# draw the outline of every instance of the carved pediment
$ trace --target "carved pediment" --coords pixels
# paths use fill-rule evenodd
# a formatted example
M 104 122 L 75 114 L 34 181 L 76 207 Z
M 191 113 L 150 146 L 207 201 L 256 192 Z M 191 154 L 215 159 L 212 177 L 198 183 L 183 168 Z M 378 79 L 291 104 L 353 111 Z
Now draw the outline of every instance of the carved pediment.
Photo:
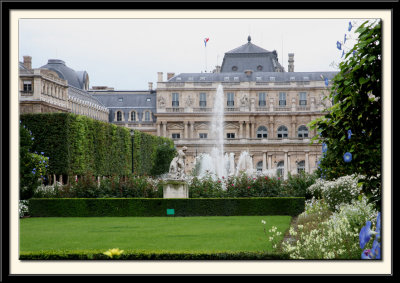
M 170 124 L 168 122 L 168 130 L 183 130 L 184 128 L 183 124 L 180 124 L 176 123 Z
M 195 124 L 195 129 L 198 130 L 207 130 L 209 129 L 209 125 L 205 123 L 198 123 L 200 124 Z
M 239 126 L 234 123 L 229 123 L 229 122 L 225 124 L 224 127 L 226 129 L 239 129 Z

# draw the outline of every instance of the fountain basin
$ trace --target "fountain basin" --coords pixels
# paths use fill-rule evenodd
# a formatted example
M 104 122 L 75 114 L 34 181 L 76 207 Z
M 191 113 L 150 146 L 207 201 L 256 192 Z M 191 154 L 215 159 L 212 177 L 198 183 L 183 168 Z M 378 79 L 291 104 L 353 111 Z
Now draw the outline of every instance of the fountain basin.
M 163 181 L 163 198 L 189 198 L 189 189 L 187 184 L 188 183 L 183 180 L 167 179 Z

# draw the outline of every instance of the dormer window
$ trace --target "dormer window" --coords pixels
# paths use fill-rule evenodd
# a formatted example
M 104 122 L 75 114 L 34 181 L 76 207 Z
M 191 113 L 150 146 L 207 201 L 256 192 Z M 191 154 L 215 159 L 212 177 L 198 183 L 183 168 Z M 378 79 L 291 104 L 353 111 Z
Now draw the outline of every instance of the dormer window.
M 302 78 L 304 79 L 302 80 L 308 81 L 310 79 L 308 78 L 310 77 L 306 76 Z
M 181 81 L 181 77 L 177 77 L 176 79 L 177 81 Z
M 293 81 L 295 80 L 295 77 L 290 77 L 290 80 Z
M 188 77 L 189 82 L 190 81 L 193 81 L 193 77 Z
M 258 65 L 257 68 L 258 71 L 262 71 L 263 67 L 264 66 Z
M 234 81 L 239 81 L 239 77 L 234 77 Z
M 232 71 L 237 71 L 238 69 L 238 67 L 237 66 L 233 66 L 232 69 Z
M 149 102 L 151 101 L 151 98 L 147 98 L 146 101 Z
M 123 98 L 118 98 L 119 103 L 120 102 L 123 102 Z
M 205 77 L 200 77 L 200 80 L 204 81 L 205 79 Z
M 229 77 L 224 77 L 224 81 L 229 81 Z
M 269 80 L 271 81 L 275 81 L 275 77 L 270 77 Z
M 260 77 L 256 77 L 256 81 L 261 81 L 262 78 Z

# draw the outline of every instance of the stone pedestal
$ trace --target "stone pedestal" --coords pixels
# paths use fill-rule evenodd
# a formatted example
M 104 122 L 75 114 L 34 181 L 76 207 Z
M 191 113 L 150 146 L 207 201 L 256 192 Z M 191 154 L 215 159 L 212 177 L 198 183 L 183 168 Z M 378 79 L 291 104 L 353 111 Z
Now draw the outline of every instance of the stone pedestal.
M 163 198 L 189 198 L 189 189 L 187 184 L 185 181 L 177 180 L 166 180 L 164 181 L 163 190 Z

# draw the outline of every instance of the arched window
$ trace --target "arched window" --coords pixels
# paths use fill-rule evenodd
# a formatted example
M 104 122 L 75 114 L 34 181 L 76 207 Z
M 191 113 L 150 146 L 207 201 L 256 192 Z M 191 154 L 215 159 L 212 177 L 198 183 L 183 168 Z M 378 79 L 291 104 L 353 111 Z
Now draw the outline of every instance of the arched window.
M 264 126 L 260 126 L 259 128 L 258 126 L 257 133 L 257 138 L 267 138 L 267 128 Z
M 121 111 L 117 111 L 117 121 L 122 121 L 122 112 Z
M 299 127 L 298 130 L 298 137 L 301 138 L 307 138 L 308 136 L 308 130 L 306 126 L 303 125 Z
M 263 161 L 259 161 L 256 166 L 256 168 L 257 172 L 262 172 L 263 168 Z
M 145 121 L 150 121 L 150 113 L 151 112 L 147 111 L 145 113 Z
M 280 161 L 279 163 L 278 161 L 277 168 L 277 173 L 279 177 L 284 175 L 284 161 Z
M 300 174 L 300 173 L 305 171 L 305 162 L 304 160 L 297 163 L 297 173 Z
M 134 122 L 136 121 L 136 112 L 134 111 L 132 111 L 130 115 L 130 120 Z
M 288 131 L 287 127 L 283 126 L 280 126 L 278 129 L 277 133 L 277 137 L 280 138 L 287 138 L 288 136 Z

